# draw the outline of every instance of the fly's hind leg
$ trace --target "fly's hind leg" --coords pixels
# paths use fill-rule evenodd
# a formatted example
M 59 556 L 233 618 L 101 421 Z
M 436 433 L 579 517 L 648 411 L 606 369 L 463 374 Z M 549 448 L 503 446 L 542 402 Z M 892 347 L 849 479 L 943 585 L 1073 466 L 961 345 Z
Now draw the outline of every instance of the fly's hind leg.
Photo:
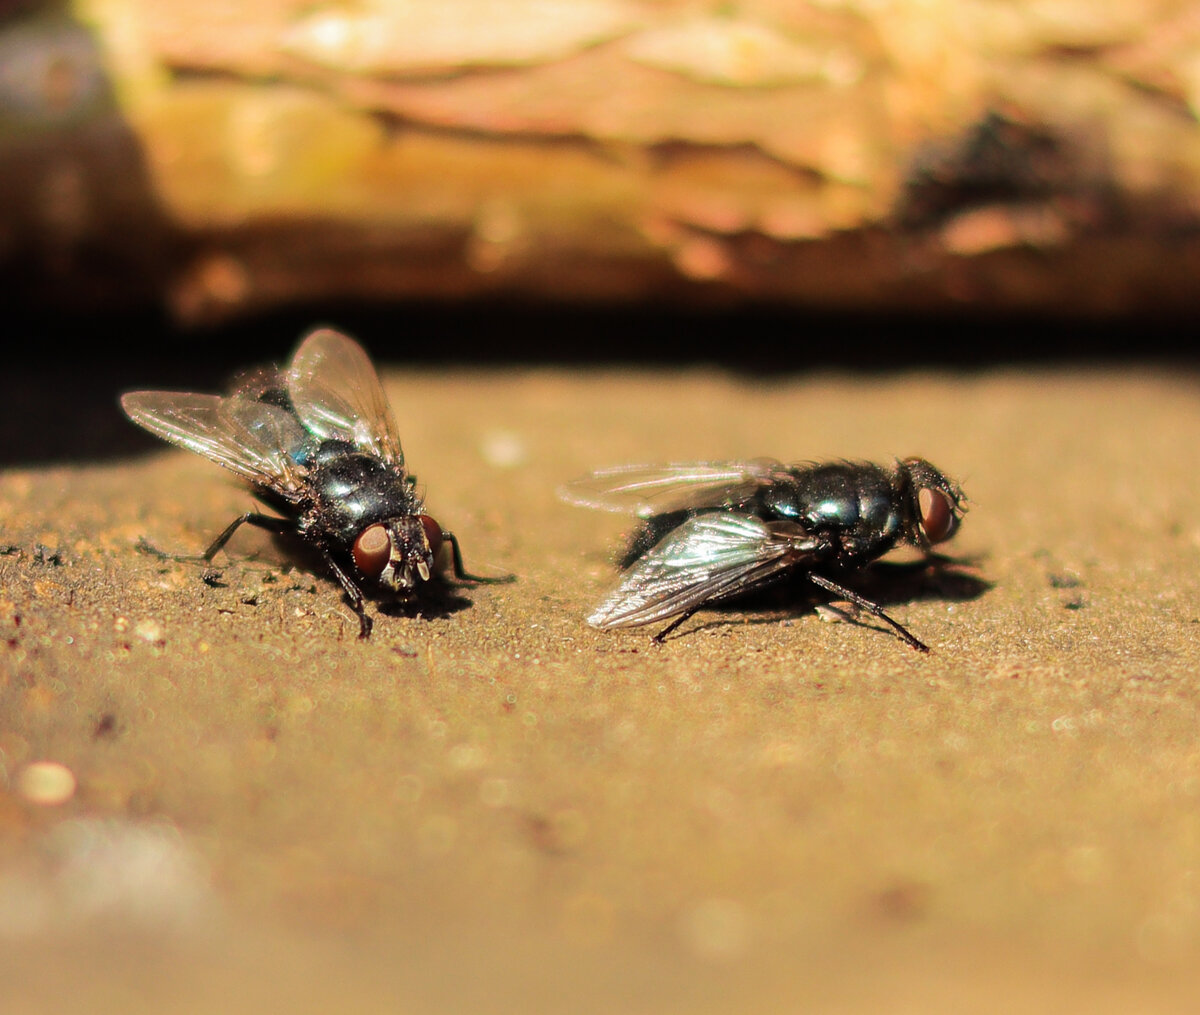
M 880 605 L 822 576 L 811 573 L 807 577 L 815 584 L 842 597 L 861 609 L 890 625 L 905 642 L 913 648 L 922 652 L 929 652 L 929 648 L 915 637 L 902 625 L 887 614 Z
M 244 524 L 250 524 L 276 534 L 293 534 L 297 532 L 296 524 L 292 521 L 252 511 L 248 511 L 234 520 L 210 545 L 201 558 L 206 567 L 202 577 L 206 583 L 212 585 L 220 578 L 220 572 L 211 566 L 216 554 L 221 550 L 237 530 Z
M 665 627 L 650 638 L 653 644 L 663 645 L 667 636 L 678 628 L 702 608 L 708 602 L 705 601 L 691 607 L 676 617 Z
M 138 538 L 136 549 L 162 560 L 190 563 L 201 563 L 206 565 L 201 577 L 207 584 L 215 585 L 220 577 L 220 572 L 211 566 L 214 558 L 241 525 L 248 523 L 276 534 L 295 534 L 297 530 L 295 524 L 287 520 L 251 511 L 244 514 L 233 521 L 209 546 L 202 555 L 172 554 L 158 548 L 143 537 Z
M 516 581 L 516 575 L 508 574 L 496 577 L 486 577 L 476 575 L 466 572 L 460 546 L 456 536 L 451 531 L 442 530 L 441 535 L 442 541 L 451 545 L 454 577 L 459 580 L 481 583 L 507 583 Z
M 154 557 L 161 561 L 188 562 L 197 562 L 202 561 L 202 557 L 198 555 L 190 555 L 174 554 L 160 549 L 143 536 L 139 536 L 135 544 L 136 550 L 140 552 Z

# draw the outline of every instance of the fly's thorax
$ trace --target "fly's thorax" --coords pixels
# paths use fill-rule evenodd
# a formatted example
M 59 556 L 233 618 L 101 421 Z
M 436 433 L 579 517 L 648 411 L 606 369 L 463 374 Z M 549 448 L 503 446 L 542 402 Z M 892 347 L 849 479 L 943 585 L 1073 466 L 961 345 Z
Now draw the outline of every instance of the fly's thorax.
M 341 442 L 328 441 L 323 444 L 314 459 L 310 476 L 314 518 L 317 525 L 335 541 L 348 544 L 370 525 L 392 519 L 419 515 L 421 506 L 410 478 L 381 458 L 351 450 Z
M 351 553 L 356 567 L 362 575 L 397 593 L 408 594 L 432 580 L 436 573 L 436 559 L 442 544 L 442 531 L 440 525 L 428 515 L 409 515 L 373 523 L 361 531 L 352 544 Z
M 771 491 L 776 513 L 784 517 L 793 517 L 809 531 L 826 536 L 842 558 L 849 562 L 859 558 L 870 559 L 887 551 L 895 542 L 901 530 L 901 518 L 896 506 L 892 477 L 886 470 L 869 463 L 839 462 L 793 470 L 795 481 L 791 491 L 780 485 Z

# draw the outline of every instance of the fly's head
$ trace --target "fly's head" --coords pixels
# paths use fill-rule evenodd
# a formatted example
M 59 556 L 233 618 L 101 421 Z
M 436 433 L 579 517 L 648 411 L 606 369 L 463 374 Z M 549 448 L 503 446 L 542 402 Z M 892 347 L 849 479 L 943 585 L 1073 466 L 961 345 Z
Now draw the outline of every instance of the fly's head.
M 403 597 L 407 597 L 434 577 L 436 558 L 442 543 L 442 531 L 440 525 L 428 515 L 409 515 L 374 523 L 359 533 L 352 545 L 352 555 L 356 566 L 363 575 Z
M 927 461 L 919 458 L 910 458 L 899 462 L 898 469 L 902 495 L 907 508 L 906 533 L 909 542 L 926 550 L 953 537 L 957 530 L 965 510 L 966 498 L 961 489 Z

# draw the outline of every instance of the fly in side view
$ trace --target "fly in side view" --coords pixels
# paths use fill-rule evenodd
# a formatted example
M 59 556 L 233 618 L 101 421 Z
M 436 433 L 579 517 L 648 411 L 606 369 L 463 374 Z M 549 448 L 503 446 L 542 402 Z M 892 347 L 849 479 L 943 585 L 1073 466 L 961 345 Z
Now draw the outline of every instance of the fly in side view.
M 915 546 L 933 557 L 932 547 L 954 536 L 965 508 L 961 489 L 927 461 L 909 457 L 891 468 L 869 463 L 786 464 L 768 460 L 616 467 L 593 472 L 560 490 L 563 499 L 580 506 L 634 514 L 644 520 L 621 562 L 622 581 L 587 620 L 600 630 L 670 621 L 653 639 L 658 643 L 703 606 L 737 597 L 790 577 L 801 577 L 888 623 L 909 646 L 924 652 L 929 648 L 875 603 L 840 583 L 898 545 Z
M 332 329 L 318 329 L 302 340 L 287 368 L 266 368 L 245 372 L 227 396 L 165 391 L 138 391 L 125 394 L 120 401 L 129 418 L 158 437 L 196 453 L 236 473 L 248 483 L 255 496 L 278 512 L 278 516 L 249 511 L 233 521 L 211 544 L 202 557 L 207 565 L 241 525 L 248 523 L 276 534 L 295 537 L 317 551 L 343 588 L 360 622 L 360 638 L 367 638 L 373 626 L 364 604 L 367 592 L 415 604 L 431 596 L 440 580 L 439 549 L 449 545 L 454 578 L 468 582 L 510 581 L 513 577 L 483 578 L 466 573 L 457 538 L 426 513 L 413 476 L 407 472 L 392 411 L 374 367 L 361 345 Z

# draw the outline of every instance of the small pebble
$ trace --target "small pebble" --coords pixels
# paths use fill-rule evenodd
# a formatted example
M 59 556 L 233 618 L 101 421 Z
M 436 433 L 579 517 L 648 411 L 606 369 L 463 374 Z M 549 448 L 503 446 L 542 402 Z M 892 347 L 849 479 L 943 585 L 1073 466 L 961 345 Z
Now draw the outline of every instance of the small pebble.
M 503 430 L 495 430 L 484 434 L 481 444 L 480 452 L 485 462 L 498 468 L 512 468 L 524 463 L 528 457 L 528 449 L 523 439 L 515 432 Z
M 46 806 L 59 806 L 72 798 L 76 789 L 76 778 L 70 769 L 60 763 L 51 761 L 37 761 L 25 766 L 20 772 L 17 783 L 18 792 L 30 802 Z
M 134 629 L 134 634 L 142 640 L 152 644 L 160 644 L 165 641 L 163 627 L 157 620 L 147 619 L 138 622 Z

